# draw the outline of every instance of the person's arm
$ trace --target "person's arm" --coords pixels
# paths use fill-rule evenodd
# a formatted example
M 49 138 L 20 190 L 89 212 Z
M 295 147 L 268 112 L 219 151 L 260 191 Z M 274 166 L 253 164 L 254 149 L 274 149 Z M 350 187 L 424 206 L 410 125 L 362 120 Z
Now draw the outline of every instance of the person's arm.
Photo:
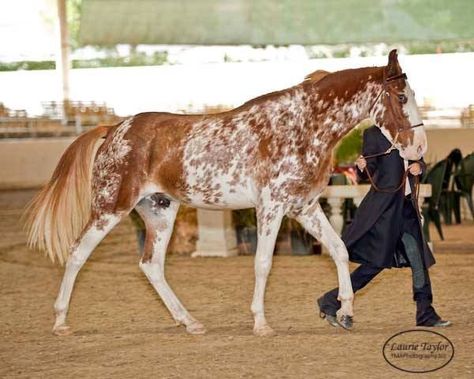
M 409 161 L 409 168 L 408 166 L 409 172 L 410 174 L 415 176 L 420 175 L 420 176 L 424 174 L 426 171 L 426 164 L 424 161 L 423 156 L 420 160 L 416 161 Z
M 366 129 L 363 134 L 362 156 L 367 156 L 379 153 L 376 142 L 373 137 L 373 132 L 368 129 Z M 364 159 L 367 168 L 371 175 L 375 175 L 374 174 L 377 168 L 377 157 L 372 158 Z M 363 181 L 368 179 L 367 172 L 363 169 L 361 170 L 359 165 L 358 165 L 357 171 L 358 181 Z

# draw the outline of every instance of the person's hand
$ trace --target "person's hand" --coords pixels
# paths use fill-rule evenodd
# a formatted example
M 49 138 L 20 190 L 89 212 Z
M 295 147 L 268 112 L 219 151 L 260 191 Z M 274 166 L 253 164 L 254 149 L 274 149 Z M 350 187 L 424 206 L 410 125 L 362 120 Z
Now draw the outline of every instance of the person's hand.
M 360 171 L 363 171 L 367 165 L 367 162 L 364 157 L 360 156 L 355 162 L 355 163 Z
M 409 173 L 415 176 L 419 175 L 422 173 L 422 169 L 420 164 L 416 162 L 411 164 L 408 167 Z

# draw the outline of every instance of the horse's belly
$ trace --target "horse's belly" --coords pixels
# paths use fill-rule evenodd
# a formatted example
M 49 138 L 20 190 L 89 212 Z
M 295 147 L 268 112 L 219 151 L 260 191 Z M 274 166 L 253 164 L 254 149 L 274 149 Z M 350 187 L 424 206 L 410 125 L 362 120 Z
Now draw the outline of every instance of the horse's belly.
M 191 197 L 186 198 L 183 202 L 187 205 L 198 208 L 213 209 L 240 209 L 251 208 L 255 206 L 255 202 L 252 201 L 245 196 L 237 194 L 232 196 L 226 196 L 217 200 L 208 199 L 201 195 L 195 195 Z
M 221 180 L 216 179 L 207 184 L 200 183 L 199 185 L 189 186 L 186 195 L 185 203 L 191 206 L 195 207 L 213 209 L 240 209 L 254 207 L 256 202 L 256 197 L 251 185 L 249 183 L 231 184 L 224 178 L 220 178 Z
M 211 203 L 213 202 L 204 201 L 200 199 L 190 199 L 192 200 L 187 200 L 183 202 L 185 204 L 191 207 L 206 209 L 215 210 L 234 209 L 242 209 L 251 208 L 255 207 L 255 203 L 238 199 L 230 199 L 229 201 L 223 202 Z

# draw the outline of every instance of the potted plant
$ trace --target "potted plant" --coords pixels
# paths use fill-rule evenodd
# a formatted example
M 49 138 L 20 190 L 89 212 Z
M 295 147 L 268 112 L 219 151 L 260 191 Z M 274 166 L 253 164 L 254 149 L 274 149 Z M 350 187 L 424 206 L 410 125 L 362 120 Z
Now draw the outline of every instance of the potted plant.
M 257 235 L 256 214 L 254 208 L 248 209 L 236 210 L 232 212 L 233 218 L 233 222 L 236 228 L 237 241 L 239 250 L 242 254 L 248 255 L 256 253 L 257 245 Z
M 341 166 L 353 165 L 358 156 L 361 154 L 362 146 L 362 135 L 364 130 L 371 125 L 370 120 L 366 120 L 361 123 L 349 133 L 336 145 L 334 157 L 334 162 L 336 167 Z
M 305 255 L 309 255 L 314 253 L 313 247 L 315 240 L 312 235 L 307 232 L 298 222 L 292 219 L 287 219 L 287 223 L 290 236 L 290 239 L 292 254 L 300 256 Z

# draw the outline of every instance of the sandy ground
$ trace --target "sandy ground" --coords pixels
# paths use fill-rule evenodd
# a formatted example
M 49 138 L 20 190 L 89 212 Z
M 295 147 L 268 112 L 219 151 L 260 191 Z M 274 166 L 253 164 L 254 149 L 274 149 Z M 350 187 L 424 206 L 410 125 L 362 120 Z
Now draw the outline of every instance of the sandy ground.
M 336 271 L 330 258 L 318 256 L 296 257 L 276 255 L 265 302 L 267 318 L 278 334 L 273 338 L 257 338 L 252 335 L 252 319 L 249 309 L 253 288 L 253 258 L 248 256 L 225 259 L 193 259 L 181 256 L 170 256 L 166 267 L 168 280 L 186 306 L 209 329 L 205 336 L 188 336 L 183 328 L 175 327 L 169 314 L 138 267 L 135 241 L 130 224 L 125 223 L 116 228 L 97 249 L 78 277 L 70 308 L 69 321 L 74 330 L 73 336 L 57 337 L 50 334 L 53 321 L 52 306 L 57 293 L 63 270 L 53 265 L 40 254 L 26 249 L 24 234 L 19 223 L 21 209 L 33 192 L 17 192 L 0 192 L 0 377 L 83 378 L 131 377 L 178 378 L 339 378 L 387 378 L 409 376 L 387 365 L 381 353 L 383 343 L 394 334 L 414 327 L 414 305 L 411 299 L 411 279 L 409 270 L 386 270 L 357 296 L 355 306 L 355 329 L 351 332 L 329 327 L 326 322 L 317 317 L 314 304 L 315 297 L 336 284 Z M 433 377 L 474 378 L 473 356 L 474 225 L 445 228 L 447 240 L 444 245 L 436 242 L 438 263 L 431 270 L 435 296 L 435 305 L 440 315 L 455 322 L 453 327 L 441 330 L 455 345 L 455 357 L 448 366 L 429 375 Z

